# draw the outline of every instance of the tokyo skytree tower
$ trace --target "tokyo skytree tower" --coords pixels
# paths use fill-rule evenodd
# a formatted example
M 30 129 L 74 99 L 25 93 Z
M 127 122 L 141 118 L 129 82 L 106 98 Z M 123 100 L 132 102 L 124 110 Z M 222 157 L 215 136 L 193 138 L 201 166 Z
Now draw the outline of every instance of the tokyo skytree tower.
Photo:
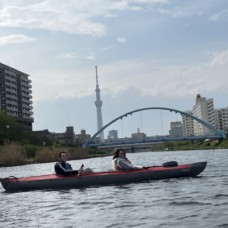
M 102 112 L 101 108 L 102 106 L 102 102 L 100 98 L 100 90 L 99 86 L 98 81 L 97 66 L 95 66 L 96 74 L 96 87 L 95 91 L 96 93 L 96 98 L 95 105 L 97 109 L 97 131 L 98 131 L 103 127 Z M 103 140 L 104 140 L 104 132 L 101 132 L 99 135 L 100 139 Z

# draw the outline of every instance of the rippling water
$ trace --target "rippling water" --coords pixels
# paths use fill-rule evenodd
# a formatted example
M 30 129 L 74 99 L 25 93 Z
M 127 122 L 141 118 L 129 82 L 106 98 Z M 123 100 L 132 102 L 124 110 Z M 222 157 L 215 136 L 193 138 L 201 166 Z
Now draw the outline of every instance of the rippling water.
M 0 198 L 1 202 L 0 211 L 0 227 L 54 227 L 63 228 L 77 227 L 84 228 L 97 227 L 101 228 L 106 227 L 118 228 L 133 227 L 147 228 L 154 227 L 165 228 L 182 227 L 223 228 L 228 227 L 228 150 L 215 150 L 213 151 L 189 151 L 145 153 L 128 154 L 128 158 L 135 164 L 148 165 L 159 165 L 167 161 L 176 160 L 181 164 L 202 161 L 209 161 L 206 170 L 197 178 L 186 178 L 163 180 L 117 186 L 93 187 L 81 189 L 74 189 L 54 191 L 38 191 L 11 193 L 6 193 L 2 187 L 0 187 Z M 38 164 L 16 167 L 0 168 L 0 177 L 12 176 L 25 176 L 52 173 L 54 163 L 47 163 L 45 164 Z M 104 157 L 70 162 L 74 168 L 78 168 L 82 164 L 95 170 L 107 170 L 111 168 L 111 157 Z

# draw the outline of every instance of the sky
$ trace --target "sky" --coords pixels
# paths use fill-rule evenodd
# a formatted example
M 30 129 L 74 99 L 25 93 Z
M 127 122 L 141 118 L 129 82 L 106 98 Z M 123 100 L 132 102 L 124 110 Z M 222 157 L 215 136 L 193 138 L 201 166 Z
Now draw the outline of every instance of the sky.
M 61 0 L 0 0 L 0 62 L 8 65 L 30 75 L 32 82 L 32 88 L 34 119 L 33 130 L 39 130 L 48 129 L 52 132 L 64 132 L 67 126 L 73 126 L 77 135 L 83 129 L 92 136 L 97 130 L 95 99 L 96 99 L 95 89 L 96 85 L 95 67 L 97 64 L 99 83 L 101 93 L 103 121 L 104 125 L 122 114 L 136 109 L 148 107 L 167 107 L 183 111 L 191 110 L 195 102 L 196 94 L 209 98 L 213 98 L 215 108 L 228 107 L 228 0 L 193 0 L 189 1 L 177 0 Z M 155 111 L 135 113 L 134 117 L 123 120 L 110 126 L 110 130 L 115 128 L 122 137 L 136 131 L 138 127 L 149 135 L 167 133 L 170 121 L 181 120 L 176 116 L 171 116 L 166 112 L 155 110 Z

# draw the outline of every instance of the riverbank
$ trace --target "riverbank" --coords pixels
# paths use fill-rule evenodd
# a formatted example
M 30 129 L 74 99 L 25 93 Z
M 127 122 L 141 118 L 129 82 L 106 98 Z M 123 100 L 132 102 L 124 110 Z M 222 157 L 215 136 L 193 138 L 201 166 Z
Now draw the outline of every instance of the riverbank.
M 69 160 L 73 160 L 84 159 L 89 157 L 89 152 L 87 149 L 80 147 L 59 147 L 57 148 L 53 147 L 49 147 L 21 146 L 20 144 L 16 143 L 11 143 L 0 147 L 0 167 L 13 166 L 14 166 L 37 163 L 42 163 L 58 161 L 58 155 L 60 151 L 66 151 L 69 155 Z
M 165 142 L 158 144 L 153 145 L 150 149 L 152 151 L 177 151 L 182 150 L 180 151 L 189 150 L 204 150 L 213 149 L 211 150 L 218 149 L 228 149 L 228 139 L 227 139 L 220 141 L 216 140 L 208 141 L 199 140 L 195 141 L 185 141 L 169 142 Z
M 17 143 L 12 143 L 0 147 L 0 167 L 15 166 L 23 165 L 28 164 L 42 163 L 53 162 L 58 161 L 58 154 L 60 151 L 64 151 L 68 152 L 69 156 L 69 160 L 75 160 L 91 158 L 99 157 L 103 157 L 112 155 L 112 149 L 107 150 L 99 149 L 89 149 L 81 147 L 36 147 L 31 145 L 23 146 Z M 220 141 L 215 140 L 213 141 L 188 141 L 166 142 L 158 143 L 151 146 L 145 151 L 150 151 L 154 152 L 161 151 L 177 151 L 200 150 L 209 150 L 224 149 L 228 149 L 228 139 Z M 142 152 L 136 146 L 133 152 Z

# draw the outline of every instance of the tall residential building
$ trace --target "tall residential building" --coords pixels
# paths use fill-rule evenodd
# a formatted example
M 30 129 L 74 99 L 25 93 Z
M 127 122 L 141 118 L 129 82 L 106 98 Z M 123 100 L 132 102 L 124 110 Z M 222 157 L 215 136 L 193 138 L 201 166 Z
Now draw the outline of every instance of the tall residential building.
M 208 99 L 207 98 L 207 102 L 208 116 L 208 120 L 211 126 L 214 127 L 215 127 L 215 123 L 214 108 L 214 103 L 212 98 Z
M 215 126 L 214 115 L 214 108 L 213 99 L 206 99 L 205 97 L 201 97 L 200 93 L 199 95 L 198 93 L 197 96 L 195 100 L 195 104 L 193 107 L 193 108 L 192 112 L 194 116 L 208 123 L 213 126 Z M 208 135 L 210 134 L 210 130 L 209 129 L 198 122 L 194 120 L 194 134 L 199 136 L 202 135 Z
M 182 124 L 183 136 L 193 136 L 194 134 L 194 127 L 193 120 L 192 118 L 185 115 L 182 115 Z M 190 111 L 184 111 L 188 114 L 192 115 L 192 112 Z
M 100 98 L 100 91 L 98 81 L 97 66 L 95 66 L 96 74 L 96 91 L 95 89 L 96 94 L 96 98 L 95 105 L 97 109 L 97 131 L 98 131 L 103 127 L 102 112 L 101 108 L 102 106 L 102 102 Z M 104 140 L 104 132 L 101 132 L 99 135 L 100 139 L 103 140 Z
M 221 117 L 222 114 L 220 109 L 216 109 L 214 110 L 215 122 L 215 128 L 218 130 L 222 130 L 223 129 L 222 122 L 222 115 Z
M 226 132 L 228 131 L 228 106 L 227 108 L 223 108 L 217 109 L 214 110 L 215 122 L 215 128 L 218 130 L 222 130 Z
M 171 122 L 170 125 L 170 129 L 169 133 L 170 137 L 181 137 L 183 136 L 182 125 L 181 121 L 174 121 L 176 122 Z
M 221 117 L 222 115 L 222 130 L 226 131 L 227 133 L 228 131 L 228 107 L 226 108 L 222 108 L 220 109 L 222 114 Z
M 4 64 L 0 63 L 0 107 L 3 112 L 12 117 L 20 124 L 27 128 L 27 129 L 32 130 L 32 124 L 34 121 L 33 116 L 32 95 L 31 84 L 31 80 L 29 79 L 29 75 L 22 72 Z

